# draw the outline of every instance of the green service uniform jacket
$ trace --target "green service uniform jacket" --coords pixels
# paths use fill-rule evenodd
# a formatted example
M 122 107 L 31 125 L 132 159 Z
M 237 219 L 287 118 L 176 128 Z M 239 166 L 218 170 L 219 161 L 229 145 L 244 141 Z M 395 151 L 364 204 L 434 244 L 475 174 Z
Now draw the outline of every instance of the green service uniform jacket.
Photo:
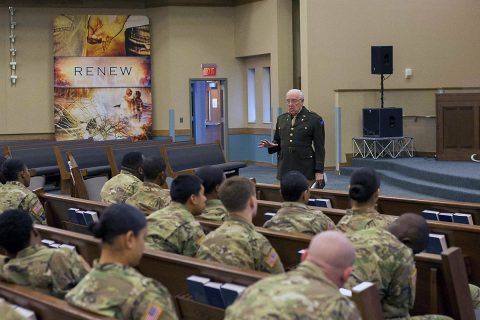
M 295 170 L 300 171 L 307 179 L 312 180 L 315 178 L 315 172 L 319 172 L 323 173 L 325 153 L 324 144 L 324 126 L 323 119 L 315 113 L 303 107 L 297 115 L 294 125 L 292 127 L 292 117 L 288 112 L 278 116 L 273 142 L 279 145 L 268 149 L 269 154 L 277 152 L 278 164 L 277 179 L 281 180 L 284 174 L 290 171 Z

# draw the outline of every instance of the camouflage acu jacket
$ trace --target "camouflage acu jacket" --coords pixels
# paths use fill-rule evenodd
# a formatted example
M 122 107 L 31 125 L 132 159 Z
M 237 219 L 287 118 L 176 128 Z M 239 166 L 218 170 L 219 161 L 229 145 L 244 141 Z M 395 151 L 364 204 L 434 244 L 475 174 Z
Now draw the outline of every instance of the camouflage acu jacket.
M 0 256 L 0 279 L 31 288 L 56 297 L 63 298 L 66 293 L 76 285 L 87 273 L 81 257 L 73 251 L 65 248 L 57 249 L 48 248 L 40 246 L 30 246 L 17 253 L 16 258 L 10 259 L 4 256 Z
M 169 320 L 177 318 L 169 292 L 163 285 L 152 279 L 145 277 L 133 268 L 120 264 L 101 264 L 95 263 L 91 272 L 72 290 L 65 297 L 68 303 L 93 312 L 102 315 L 125 320 L 155 319 Z
M 225 320 L 235 320 L 239 319 L 246 320 L 271 319 L 281 320 L 294 319 L 310 320 L 325 319 L 361 319 L 355 305 L 347 298 L 341 295 L 338 288 L 327 278 L 319 267 L 310 262 L 303 262 L 298 268 L 287 273 L 266 278 L 250 286 L 243 293 L 226 311 Z
M 13 306 L 4 301 L 0 301 L 0 314 L 4 320 L 29 320 L 29 318 L 27 318 L 21 315 L 17 312 L 15 310 Z
M 354 276 L 350 277 L 346 287 L 351 287 L 363 281 L 369 281 L 376 284 L 380 294 L 383 311 L 386 319 L 391 318 L 400 318 L 409 317 L 409 311 L 413 306 L 415 298 L 416 270 L 412 251 L 392 234 L 384 229 L 376 228 L 371 228 L 353 233 L 349 237 L 355 247 L 356 255 L 353 272 Z
M 220 199 L 210 199 L 212 200 L 207 200 L 205 209 L 203 211 L 199 217 L 200 218 L 204 219 L 218 221 L 224 221 L 227 214 L 227 211 Z
M 325 215 L 319 210 L 313 210 L 306 205 L 298 202 L 283 202 L 281 208 L 272 219 L 266 222 L 263 227 L 281 231 L 296 232 L 314 235 L 323 231 L 330 230 L 336 230 L 335 225 L 331 219 Z
M 211 232 L 202 240 L 197 253 L 197 258 L 213 261 L 248 269 L 273 273 L 280 273 L 284 272 L 284 267 L 277 253 L 266 238 L 255 230 L 254 225 L 236 216 L 230 214 L 219 228 Z
M 171 202 L 170 205 L 149 215 L 147 219 L 148 230 L 146 240 L 147 245 L 153 248 L 165 251 L 191 256 L 195 256 L 198 246 L 198 241 L 204 237 L 203 229 L 199 223 L 187 209 L 185 205 L 175 202 Z
M 114 204 L 115 203 L 124 203 L 128 198 L 136 193 L 143 182 L 131 173 L 125 170 L 121 170 L 119 174 L 113 177 L 108 181 L 105 184 L 102 188 L 101 193 L 101 198 L 103 202 Z
M 21 183 L 17 181 L 10 181 L 3 185 L 0 183 L 0 213 L 6 210 L 11 209 L 20 209 L 25 211 L 29 213 L 35 223 L 42 224 L 46 224 L 45 212 L 43 207 L 38 198 L 34 193 L 27 188 Z
M 169 190 L 165 189 L 154 183 L 144 182 L 139 188 L 137 192 L 133 195 L 127 199 L 125 203 L 136 207 L 143 211 L 147 216 L 154 211 L 161 209 L 167 206 L 171 201 Z
M 360 209 L 348 209 L 345 216 L 337 223 L 337 230 L 347 233 L 352 233 L 356 231 L 362 230 L 373 227 L 385 228 L 396 219 L 396 217 L 382 214 L 378 213 L 375 209 L 371 208 L 364 208 Z

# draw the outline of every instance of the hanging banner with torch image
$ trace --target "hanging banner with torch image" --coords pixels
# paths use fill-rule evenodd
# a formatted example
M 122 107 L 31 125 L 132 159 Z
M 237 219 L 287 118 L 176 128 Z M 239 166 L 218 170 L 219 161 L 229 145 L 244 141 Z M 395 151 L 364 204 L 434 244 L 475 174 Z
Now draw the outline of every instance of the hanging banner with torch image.
M 88 15 L 74 16 L 62 15 L 55 18 L 53 34 L 54 48 L 54 112 L 55 134 L 57 140 L 67 140 L 84 139 L 105 140 L 131 138 L 138 140 L 151 138 L 152 120 L 152 108 L 150 46 L 150 28 L 148 18 L 143 16 L 100 16 Z

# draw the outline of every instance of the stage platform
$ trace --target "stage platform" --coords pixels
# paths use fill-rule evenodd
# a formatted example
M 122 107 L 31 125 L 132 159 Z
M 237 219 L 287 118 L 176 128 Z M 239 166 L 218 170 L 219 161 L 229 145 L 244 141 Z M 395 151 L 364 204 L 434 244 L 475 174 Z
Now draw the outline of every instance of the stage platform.
M 472 162 L 444 161 L 437 161 L 433 158 L 415 157 L 417 158 L 377 159 L 353 159 L 353 167 L 341 167 L 341 175 L 337 175 L 332 171 L 327 171 L 328 179 L 326 189 L 346 191 L 348 187 L 350 175 L 354 168 L 363 166 L 376 168 L 382 178 L 381 189 L 381 195 L 423 199 L 437 199 L 476 202 L 480 202 L 480 164 Z M 255 177 L 258 182 L 278 184 L 276 177 L 276 166 L 261 166 L 249 165 L 249 167 L 240 169 L 240 175 L 248 177 Z

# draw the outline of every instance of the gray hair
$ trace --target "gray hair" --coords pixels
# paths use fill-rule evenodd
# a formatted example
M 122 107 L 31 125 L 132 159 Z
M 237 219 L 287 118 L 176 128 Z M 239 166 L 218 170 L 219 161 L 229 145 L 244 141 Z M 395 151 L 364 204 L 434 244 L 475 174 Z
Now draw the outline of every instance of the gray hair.
M 291 93 L 295 94 L 301 97 L 299 98 L 303 100 L 304 100 L 304 95 L 302 91 L 298 89 L 289 89 L 291 90 L 287 91 L 286 95 L 290 94 Z

